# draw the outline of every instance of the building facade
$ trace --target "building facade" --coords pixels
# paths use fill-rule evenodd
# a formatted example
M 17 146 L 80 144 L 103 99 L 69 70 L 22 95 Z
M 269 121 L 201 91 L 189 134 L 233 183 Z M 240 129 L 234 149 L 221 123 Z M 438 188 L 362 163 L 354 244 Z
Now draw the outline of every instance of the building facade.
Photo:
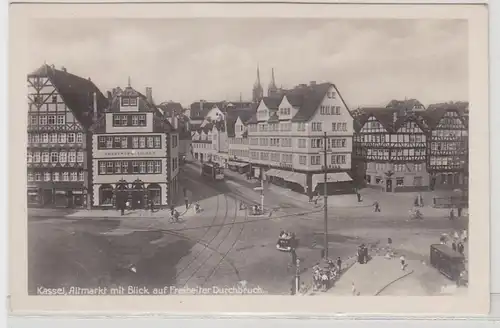
M 115 208 L 127 202 L 134 208 L 144 208 L 152 202 L 157 206 L 165 206 L 173 204 L 178 187 L 177 177 L 179 166 L 178 148 L 179 140 L 177 132 L 150 99 L 132 88 L 130 85 L 124 89 L 117 88 L 111 96 L 109 108 L 93 127 L 92 147 L 93 185 L 93 207 Z M 149 90 L 148 95 L 153 91 Z
M 359 128 L 354 138 L 354 158 L 357 174 L 363 176 L 366 186 L 379 189 L 388 192 L 428 190 L 429 184 L 429 177 L 426 166 L 426 150 L 428 126 L 421 116 L 412 111 L 402 112 L 397 109 L 387 108 L 365 108 L 362 115 L 358 118 Z
M 264 97 L 260 102 L 255 115 L 248 123 L 248 129 L 249 159 L 252 165 L 251 171 L 254 176 L 263 178 L 311 196 L 323 192 L 324 188 L 324 142 L 327 142 L 327 190 L 328 194 L 352 192 L 352 180 L 350 176 L 353 132 L 353 119 L 336 86 L 330 83 L 317 84 L 311 81 L 310 85 L 300 85 L 294 89 L 285 91 L 281 97 Z
M 467 189 L 468 183 L 468 172 L 469 168 L 468 151 L 469 144 L 467 112 L 468 114 L 468 103 L 456 103 L 431 105 L 426 114 L 430 127 L 430 133 L 427 144 L 427 165 L 431 178 L 430 189 Z
M 27 77 L 29 106 L 28 113 L 27 173 L 28 187 L 27 193 L 28 207 L 61 207 L 68 208 L 89 206 L 92 169 L 90 155 L 91 139 L 89 128 L 97 114 L 103 112 L 107 104 L 107 100 L 90 79 L 85 79 L 67 72 L 64 68 L 60 70 L 45 64 Z

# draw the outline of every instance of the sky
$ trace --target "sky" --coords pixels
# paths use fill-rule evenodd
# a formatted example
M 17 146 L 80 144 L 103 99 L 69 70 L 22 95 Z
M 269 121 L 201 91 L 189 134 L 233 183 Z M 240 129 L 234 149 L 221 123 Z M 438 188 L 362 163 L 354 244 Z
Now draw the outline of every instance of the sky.
M 440 101 L 468 101 L 468 31 L 467 20 L 331 19 L 210 19 L 194 18 L 190 19 L 86 19 L 34 21 L 30 28 L 30 69 L 34 70 L 44 63 L 66 68 L 68 72 L 84 77 L 90 77 L 103 93 L 117 86 L 126 87 L 129 76 L 132 87 L 144 93 L 147 86 L 152 87 L 155 102 L 176 101 L 187 107 L 190 103 L 203 99 L 209 101 L 236 100 L 250 100 L 258 65 L 263 87 L 266 92 L 274 68 L 277 85 L 286 88 L 311 81 L 334 83 L 349 107 L 353 109 L 359 106 L 383 106 L 393 99 L 416 98 L 426 105 Z

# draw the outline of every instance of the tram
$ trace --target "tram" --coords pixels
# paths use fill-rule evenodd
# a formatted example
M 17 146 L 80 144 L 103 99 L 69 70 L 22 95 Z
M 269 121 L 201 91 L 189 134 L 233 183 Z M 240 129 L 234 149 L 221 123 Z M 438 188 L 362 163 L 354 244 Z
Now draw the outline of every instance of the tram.
M 201 175 L 215 181 L 220 181 L 224 180 L 224 170 L 219 164 L 215 163 L 203 163 L 202 168 Z

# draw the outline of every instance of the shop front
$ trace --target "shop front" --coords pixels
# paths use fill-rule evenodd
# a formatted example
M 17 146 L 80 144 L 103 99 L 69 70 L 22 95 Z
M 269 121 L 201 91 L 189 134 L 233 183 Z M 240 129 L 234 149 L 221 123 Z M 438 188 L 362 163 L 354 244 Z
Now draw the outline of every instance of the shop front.
M 36 186 L 28 186 L 27 193 L 27 201 L 28 207 L 66 208 L 82 208 L 86 206 L 87 189 L 80 183 L 63 182 L 59 183 L 55 182 L 43 182 Z

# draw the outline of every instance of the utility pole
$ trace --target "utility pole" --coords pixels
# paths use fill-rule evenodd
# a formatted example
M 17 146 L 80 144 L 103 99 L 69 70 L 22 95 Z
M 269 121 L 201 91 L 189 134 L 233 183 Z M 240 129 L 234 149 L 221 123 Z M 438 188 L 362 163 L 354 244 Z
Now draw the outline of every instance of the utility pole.
M 323 140 L 324 146 L 324 168 L 323 166 L 324 174 L 324 256 L 325 260 L 328 259 L 328 209 L 327 186 L 327 132 L 324 132 L 324 136 Z

